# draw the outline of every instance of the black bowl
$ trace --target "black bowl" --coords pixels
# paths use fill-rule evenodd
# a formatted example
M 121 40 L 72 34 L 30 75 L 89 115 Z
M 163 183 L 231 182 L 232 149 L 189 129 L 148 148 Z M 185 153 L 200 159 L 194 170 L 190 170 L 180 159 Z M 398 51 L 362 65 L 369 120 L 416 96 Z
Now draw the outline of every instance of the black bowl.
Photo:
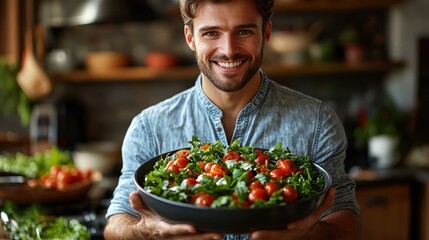
M 251 230 L 260 229 L 272 229 L 285 227 L 288 223 L 302 218 L 308 215 L 322 203 L 331 184 L 332 180 L 330 174 L 320 166 L 314 163 L 313 164 L 323 175 L 325 184 L 323 190 L 311 198 L 301 199 L 291 204 L 280 206 L 257 208 L 239 208 L 235 209 L 223 208 L 214 208 L 197 206 L 190 204 L 169 200 L 153 194 L 145 190 L 143 184 L 143 180 L 146 174 L 153 170 L 154 164 L 162 157 L 175 153 L 174 151 L 160 155 L 142 164 L 137 170 L 134 177 L 134 181 L 140 195 L 145 204 L 153 211 L 166 221 L 172 223 L 182 223 L 194 225 L 198 229 L 202 231 L 226 233 L 247 233 Z

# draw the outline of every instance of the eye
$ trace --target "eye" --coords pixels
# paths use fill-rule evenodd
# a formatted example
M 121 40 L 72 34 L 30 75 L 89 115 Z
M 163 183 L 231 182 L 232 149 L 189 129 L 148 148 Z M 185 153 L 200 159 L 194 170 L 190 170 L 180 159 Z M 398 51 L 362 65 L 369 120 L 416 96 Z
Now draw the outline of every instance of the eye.
M 242 29 L 244 30 L 239 30 L 237 33 L 237 35 L 248 35 L 252 34 L 252 31 L 247 29 Z
M 203 33 L 203 36 L 211 37 L 216 36 L 218 36 L 218 33 L 214 31 L 211 31 Z

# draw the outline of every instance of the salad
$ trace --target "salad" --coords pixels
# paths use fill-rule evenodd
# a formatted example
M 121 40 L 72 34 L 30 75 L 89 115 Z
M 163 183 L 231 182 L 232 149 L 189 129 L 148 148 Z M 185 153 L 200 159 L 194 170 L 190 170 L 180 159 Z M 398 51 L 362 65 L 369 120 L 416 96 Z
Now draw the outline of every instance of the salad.
M 325 183 L 323 176 L 312 163 L 308 156 L 295 155 L 287 148 L 282 148 L 282 143 L 278 143 L 269 150 L 258 149 L 252 146 L 241 146 L 237 139 L 231 145 L 225 146 L 218 141 L 211 143 L 202 142 L 196 135 L 189 142 L 190 148 L 177 150 L 160 158 L 155 164 L 153 169 L 141 180 L 146 191 L 170 200 L 207 207 L 218 208 L 251 208 L 275 206 L 281 206 L 295 202 L 301 199 L 310 198 L 322 191 Z

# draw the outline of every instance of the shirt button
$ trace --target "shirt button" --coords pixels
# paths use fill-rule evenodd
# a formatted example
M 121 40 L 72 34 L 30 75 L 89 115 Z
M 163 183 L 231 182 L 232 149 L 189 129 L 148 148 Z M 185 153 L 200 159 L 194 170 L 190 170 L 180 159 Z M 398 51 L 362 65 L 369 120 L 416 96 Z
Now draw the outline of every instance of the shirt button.
M 222 130 L 222 128 L 216 128 L 217 133 L 218 132 L 221 132 Z

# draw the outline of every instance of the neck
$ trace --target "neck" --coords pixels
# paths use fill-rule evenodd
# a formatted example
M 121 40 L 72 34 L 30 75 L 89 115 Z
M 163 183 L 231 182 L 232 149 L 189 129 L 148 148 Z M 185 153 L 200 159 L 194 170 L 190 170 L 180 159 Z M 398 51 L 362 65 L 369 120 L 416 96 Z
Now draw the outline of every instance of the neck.
M 261 81 L 261 77 L 258 71 L 247 84 L 244 88 L 234 92 L 225 92 L 218 89 L 203 75 L 202 80 L 202 86 L 203 90 L 208 97 L 216 106 L 220 108 L 223 114 L 222 121 L 225 132 L 229 141 L 231 140 L 235 127 L 236 120 L 240 111 L 254 98 L 258 91 L 260 87 Z

